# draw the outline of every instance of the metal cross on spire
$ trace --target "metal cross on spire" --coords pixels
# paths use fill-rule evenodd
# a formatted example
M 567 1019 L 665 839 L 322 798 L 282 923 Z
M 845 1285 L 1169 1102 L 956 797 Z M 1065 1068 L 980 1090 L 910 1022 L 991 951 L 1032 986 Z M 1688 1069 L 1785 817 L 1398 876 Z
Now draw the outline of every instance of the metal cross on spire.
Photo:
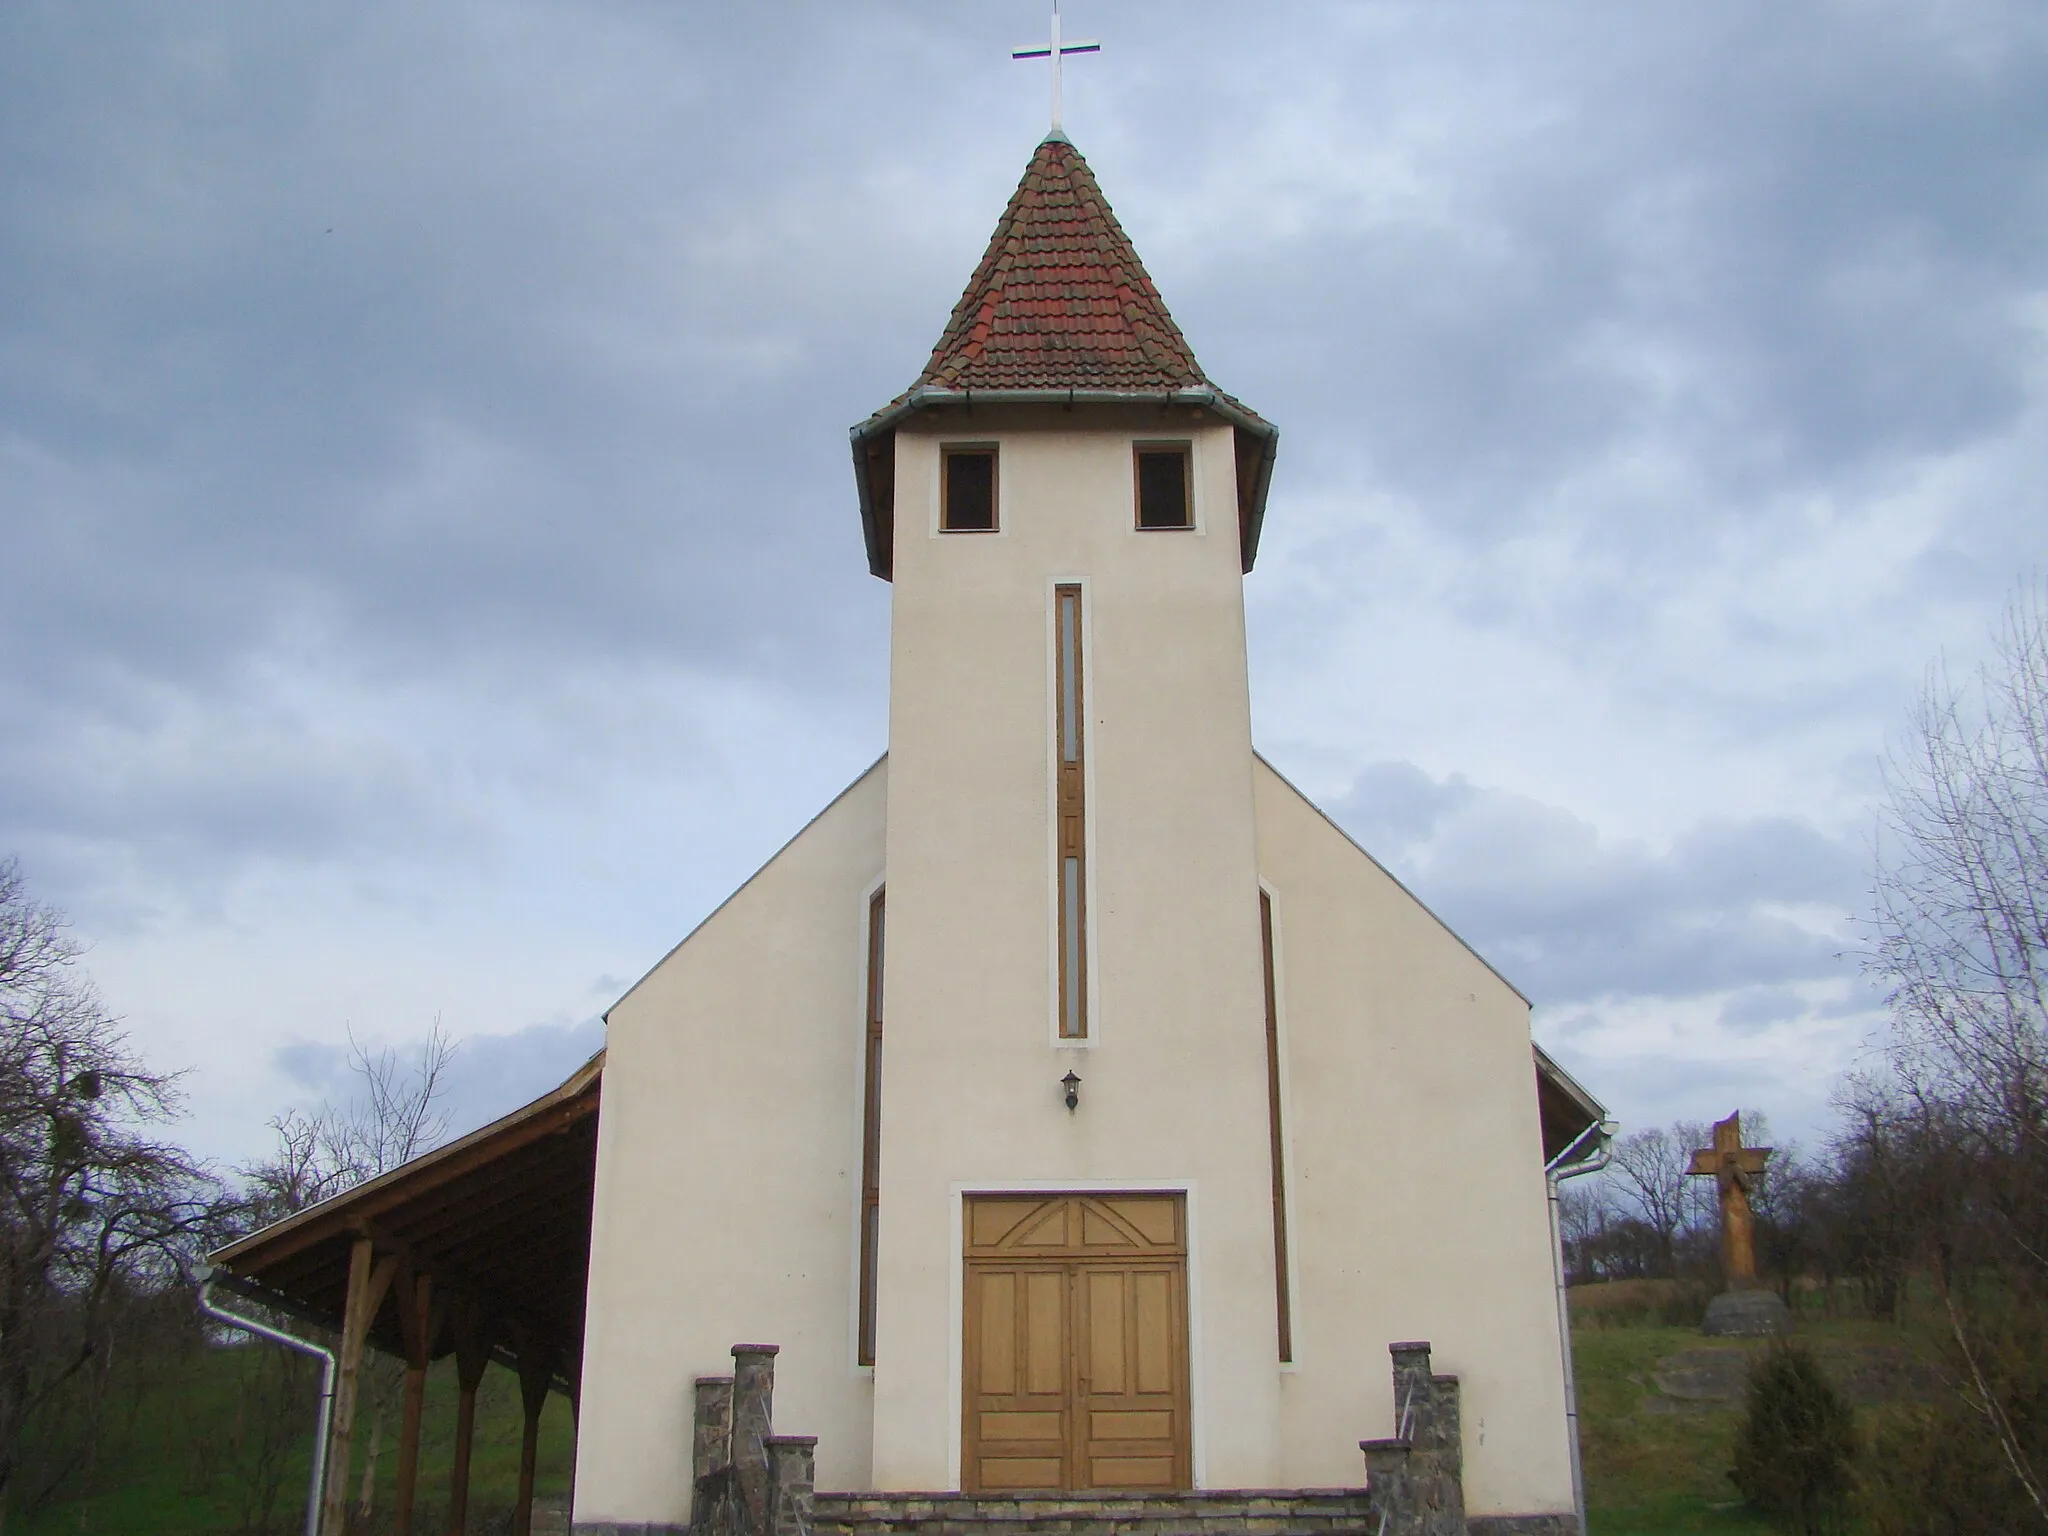
M 1101 45 L 1097 40 L 1062 41 L 1060 16 L 1058 0 L 1053 0 L 1049 46 L 1022 48 L 1013 51 L 1013 59 L 1049 58 L 1051 65 L 1051 129 L 1049 137 L 1063 137 L 1061 110 L 1062 58 L 1067 55 L 1099 52 Z

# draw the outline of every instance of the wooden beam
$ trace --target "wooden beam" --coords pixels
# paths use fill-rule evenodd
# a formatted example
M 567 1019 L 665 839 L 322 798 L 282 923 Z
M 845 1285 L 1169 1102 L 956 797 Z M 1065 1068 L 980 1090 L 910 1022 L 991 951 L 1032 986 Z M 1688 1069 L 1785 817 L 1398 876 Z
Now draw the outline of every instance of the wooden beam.
M 464 1536 L 467 1522 L 467 1507 L 477 1390 L 490 1358 L 492 1342 L 488 1317 L 472 1298 L 463 1298 L 451 1310 L 458 1378 L 458 1408 L 446 1536 Z
M 346 1303 L 344 1309 L 339 1367 L 321 1521 L 322 1536 L 345 1536 L 347 1490 L 360 1361 L 369 1329 L 398 1269 L 396 1256 L 377 1259 L 371 1239 L 362 1236 L 352 1245 Z
M 394 1536 L 412 1536 L 424 1392 L 433 1339 L 435 1313 L 432 1275 L 408 1275 L 399 1287 L 400 1317 L 406 1355 L 403 1406 L 397 1465 L 397 1483 L 394 1512 Z
M 513 1536 L 531 1536 L 532 1507 L 536 1469 L 539 1424 L 553 1372 L 554 1350 L 550 1341 L 529 1331 L 522 1331 L 518 1347 L 519 1376 L 523 1413 L 521 1456 L 514 1512 Z

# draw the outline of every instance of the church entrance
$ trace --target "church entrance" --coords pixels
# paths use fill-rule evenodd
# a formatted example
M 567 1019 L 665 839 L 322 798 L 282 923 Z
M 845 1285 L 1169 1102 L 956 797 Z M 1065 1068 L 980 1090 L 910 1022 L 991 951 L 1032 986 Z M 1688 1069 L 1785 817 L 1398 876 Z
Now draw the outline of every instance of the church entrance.
M 1179 1195 L 1033 1195 L 967 1196 L 965 1215 L 963 1492 L 1182 1489 L 1192 1485 L 1184 1199 Z

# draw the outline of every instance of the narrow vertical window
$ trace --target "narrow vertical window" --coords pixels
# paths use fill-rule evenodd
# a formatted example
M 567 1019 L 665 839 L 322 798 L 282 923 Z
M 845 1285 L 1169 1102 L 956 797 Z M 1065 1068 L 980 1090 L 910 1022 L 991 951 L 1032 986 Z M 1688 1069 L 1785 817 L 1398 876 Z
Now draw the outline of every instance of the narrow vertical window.
M 1274 1232 L 1278 1355 L 1281 1362 L 1292 1362 L 1291 1312 L 1284 1172 L 1284 1143 L 1281 1113 L 1281 1081 L 1277 1018 L 1277 998 L 1274 955 L 1272 902 L 1267 892 L 1260 890 L 1259 905 L 1263 963 L 1273 1227 Z
M 1058 1031 L 1061 1038 L 1082 1039 L 1089 1034 L 1087 1004 L 1085 764 L 1084 748 L 1086 703 L 1083 690 L 1082 595 L 1079 585 L 1056 586 L 1056 798 L 1058 873 Z
M 863 1119 L 857 1363 L 871 1366 L 875 1360 L 875 1330 L 878 1251 L 879 1156 L 885 917 L 885 891 L 877 890 L 870 902 L 867 965 Z
M 997 485 L 997 450 L 992 444 L 945 446 L 941 451 L 942 469 L 940 528 L 947 532 L 994 532 L 998 527 Z

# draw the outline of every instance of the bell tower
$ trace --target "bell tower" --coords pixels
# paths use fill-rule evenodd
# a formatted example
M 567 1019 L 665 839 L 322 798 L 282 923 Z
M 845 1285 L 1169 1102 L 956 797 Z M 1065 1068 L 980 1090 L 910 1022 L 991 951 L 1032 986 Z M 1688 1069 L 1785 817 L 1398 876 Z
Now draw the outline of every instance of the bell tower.
M 975 1198 L 1022 1191 L 1154 1193 L 1186 1210 L 1185 1370 L 1211 1383 L 1193 1398 L 1177 1455 L 1209 1486 L 1261 1486 L 1277 1472 L 1274 1280 L 1262 951 L 1242 584 L 1255 556 L 1277 432 L 1207 380 L 1078 151 L 1057 131 L 1040 144 L 917 383 L 852 433 L 870 569 L 894 584 L 885 886 L 886 931 L 869 1069 L 873 1206 L 862 1241 L 874 1386 L 876 1487 L 975 1487 L 1044 1474 L 1091 1487 L 1082 1449 L 1053 1474 L 1024 1450 L 980 1462 L 971 1399 L 973 1283 L 963 1277 L 963 1224 Z

